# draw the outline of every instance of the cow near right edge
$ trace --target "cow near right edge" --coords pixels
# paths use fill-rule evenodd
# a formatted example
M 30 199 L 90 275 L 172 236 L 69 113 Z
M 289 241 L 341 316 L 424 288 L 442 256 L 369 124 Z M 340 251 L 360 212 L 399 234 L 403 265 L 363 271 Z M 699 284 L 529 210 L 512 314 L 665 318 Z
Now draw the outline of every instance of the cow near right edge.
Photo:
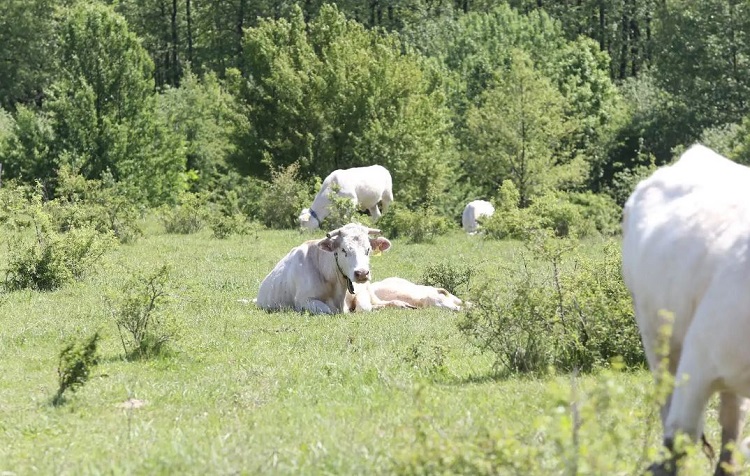
M 750 396 L 750 169 L 735 163 L 701 145 L 694 145 L 684 153 L 674 165 L 661 168 L 639 184 L 624 207 L 622 256 L 624 279 L 633 299 L 636 318 L 650 369 L 656 373 L 659 367 L 658 349 L 660 328 L 672 320 L 672 332 L 669 344 L 668 369 L 675 377 L 676 386 L 661 410 L 665 446 L 670 450 L 670 457 L 662 463 L 652 465 L 648 470 L 655 475 L 675 475 L 680 454 L 673 449 L 676 434 L 684 433 L 696 441 L 703 436 L 704 413 L 709 398 L 716 392 L 720 393 L 719 419 L 722 430 L 722 448 L 715 475 L 734 474 L 734 461 L 725 444 L 738 441 L 745 418 L 747 403 L 746 397 Z

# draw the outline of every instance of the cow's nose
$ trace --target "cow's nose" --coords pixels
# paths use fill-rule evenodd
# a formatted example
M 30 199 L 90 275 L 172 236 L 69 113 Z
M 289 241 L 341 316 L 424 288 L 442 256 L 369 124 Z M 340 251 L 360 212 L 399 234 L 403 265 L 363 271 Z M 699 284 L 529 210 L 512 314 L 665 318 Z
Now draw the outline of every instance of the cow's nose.
M 355 270 L 354 273 L 355 281 L 359 282 L 363 282 L 368 280 L 369 278 L 369 270 Z

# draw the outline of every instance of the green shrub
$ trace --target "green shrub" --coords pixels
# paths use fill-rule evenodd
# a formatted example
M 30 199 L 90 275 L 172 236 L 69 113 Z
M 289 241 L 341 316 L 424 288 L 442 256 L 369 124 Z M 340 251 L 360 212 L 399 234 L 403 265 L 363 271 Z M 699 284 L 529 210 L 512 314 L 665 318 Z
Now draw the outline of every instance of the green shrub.
M 425 285 L 443 288 L 454 294 L 459 294 L 462 287 L 465 292 L 469 290 L 471 278 L 474 276 L 476 270 L 473 266 L 467 265 L 458 265 L 447 262 L 427 265 L 422 275 L 421 282 Z
M 266 184 L 260 201 L 259 212 L 259 219 L 266 227 L 276 229 L 295 228 L 299 226 L 298 217 L 303 208 L 308 207 L 312 200 L 308 186 L 298 179 L 299 164 L 295 163 L 285 168 L 281 168 L 272 171 L 272 181 Z
M 436 213 L 434 209 L 427 207 L 412 211 L 398 204 L 393 204 L 377 223 L 377 227 L 389 238 L 404 238 L 409 242 L 413 243 L 432 242 L 436 236 L 444 235 L 454 228 L 454 224 L 447 218 Z
M 175 331 L 171 316 L 162 309 L 168 301 L 167 286 L 169 278 L 169 269 L 166 265 L 149 274 L 136 276 L 130 279 L 123 287 L 118 295 L 107 299 L 110 312 L 116 324 L 126 358 L 135 359 L 154 357 L 160 355 L 164 350 L 167 343 L 175 337 Z
M 163 205 L 159 212 L 159 219 L 168 234 L 191 234 L 200 231 L 205 225 L 210 214 L 207 203 L 207 195 L 200 193 L 185 192 L 180 196 L 178 204 L 175 206 Z
M 52 401 L 53 405 L 57 406 L 64 403 L 64 393 L 68 390 L 75 392 L 87 381 L 93 368 L 98 362 L 97 351 L 97 347 L 100 337 L 98 331 L 89 338 L 81 342 L 73 342 L 64 347 L 59 356 L 58 370 L 58 389 Z
M 550 366 L 563 371 L 574 370 L 589 371 L 605 366 L 615 358 L 620 359 L 629 367 L 644 364 L 644 356 L 637 327 L 633 318 L 630 297 L 622 281 L 619 248 L 613 244 L 607 245 L 599 258 L 589 258 L 575 252 L 576 242 L 552 237 L 548 232 L 532 234 L 527 243 L 532 255 L 532 261 L 524 264 L 516 276 L 501 288 L 485 285 L 472 300 L 474 304 L 467 312 L 458 327 L 481 349 L 492 352 L 495 356 L 497 371 L 513 373 L 545 373 Z M 532 268 L 550 270 L 547 272 L 533 272 Z
M 338 195 L 340 188 L 339 184 L 333 184 L 329 191 L 329 207 L 328 205 L 329 214 L 324 220 L 322 228 L 330 230 L 338 228 L 352 222 L 358 210 L 358 206 L 352 199 Z
M 5 288 L 10 291 L 29 288 L 36 290 L 54 290 L 71 281 L 80 279 L 98 264 L 102 255 L 114 246 L 115 240 L 111 232 L 101 233 L 90 227 L 73 228 L 63 234 L 54 229 L 50 216 L 44 208 L 39 195 L 35 195 L 29 209 L 30 219 L 35 232 L 31 240 L 17 237 L 10 242 L 10 256 L 6 273 Z
M 131 198 L 137 194 L 131 192 L 127 182 L 117 182 L 106 172 L 101 180 L 90 180 L 85 178 L 77 171 L 67 165 L 62 165 L 57 172 L 57 185 L 55 189 L 55 199 L 43 204 L 51 217 L 55 227 L 61 231 L 88 226 L 94 228 L 101 233 L 112 232 L 121 243 L 131 243 L 143 234 L 137 223 L 143 212 L 143 207 Z
M 224 215 L 219 213 L 215 213 L 209 217 L 208 221 L 215 238 L 222 239 L 226 238 L 232 235 L 246 235 L 255 234 L 257 236 L 260 226 L 259 224 L 249 221 L 245 214 L 237 213 L 230 215 Z
M 610 197 L 589 192 L 582 193 L 551 191 L 535 198 L 528 208 L 519 209 L 512 200 L 512 190 L 505 192 L 510 196 L 510 200 L 500 200 L 494 215 L 488 218 L 479 220 L 488 237 L 498 239 L 525 239 L 536 230 L 548 230 L 558 237 L 584 237 L 598 234 L 611 235 L 619 232 L 620 208 Z M 507 186 L 504 182 L 501 192 Z

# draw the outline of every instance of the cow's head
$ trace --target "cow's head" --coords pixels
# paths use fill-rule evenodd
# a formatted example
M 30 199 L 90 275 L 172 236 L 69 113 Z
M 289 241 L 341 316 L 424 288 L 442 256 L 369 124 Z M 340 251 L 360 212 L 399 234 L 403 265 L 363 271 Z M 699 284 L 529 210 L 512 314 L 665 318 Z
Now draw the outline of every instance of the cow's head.
M 301 212 L 298 218 L 299 223 L 301 228 L 306 229 L 312 230 L 316 229 L 320 227 L 321 218 L 312 210 L 308 208 L 304 208 Z
M 387 251 L 391 245 L 390 241 L 382 236 L 378 237 L 370 236 L 379 234 L 380 230 L 368 228 L 358 224 L 352 223 L 327 233 L 327 237 L 319 242 L 318 246 L 323 250 L 334 254 L 334 258 L 339 272 L 345 276 L 350 282 L 363 283 L 370 280 L 370 254 L 374 251 Z
M 463 301 L 459 298 L 443 288 L 435 288 L 436 294 L 430 298 L 436 307 L 441 307 L 456 311 L 460 311 L 464 305 Z

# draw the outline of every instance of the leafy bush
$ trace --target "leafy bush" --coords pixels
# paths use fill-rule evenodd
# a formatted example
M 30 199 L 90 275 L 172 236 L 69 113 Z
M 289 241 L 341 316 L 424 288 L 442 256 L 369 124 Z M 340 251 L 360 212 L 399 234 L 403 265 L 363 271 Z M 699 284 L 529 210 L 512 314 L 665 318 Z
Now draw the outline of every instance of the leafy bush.
M 215 238 L 222 239 L 226 238 L 231 235 L 249 235 L 255 233 L 257 235 L 260 225 L 249 221 L 247 217 L 241 213 L 237 213 L 230 215 L 226 215 L 215 213 L 209 217 L 208 221 Z
M 463 287 L 465 291 L 469 291 L 470 281 L 476 270 L 474 267 L 467 265 L 455 265 L 447 262 L 428 265 L 425 269 L 422 276 L 421 282 L 426 285 L 444 288 L 453 294 L 459 294 L 459 289 Z
M 108 305 L 117 327 L 126 358 L 131 359 L 154 357 L 162 353 L 165 345 L 176 335 L 169 316 L 161 309 L 168 299 L 167 286 L 169 278 L 169 269 L 166 265 L 149 274 L 136 276 L 128 281 L 122 289 L 119 296 L 108 298 Z
M 259 212 L 259 220 L 266 226 L 274 229 L 295 228 L 299 226 L 298 219 L 301 210 L 309 205 L 311 201 L 311 195 L 307 186 L 298 178 L 299 164 L 295 163 L 272 171 L 272 181 L 266 184 L 260 201 Z
M 340 188 L 339 184 L 333 184 L 329 191 L 329 214 L 324 220 L 324 228 L 329 230 L 338 228 L 352 222 L 354 217 L 358 210 L 357 204 L 349 198 L 338 195 Z
M 115 242 L 112 233 L 99 233 L 96 229 L 89 227 L 73 228 L 65 233 L 55 232 L 50 216 L 42 205 L 40 195 L 35 195 L 29 209 L 30 219 L 35 231 L 33 238 L 28 240 L 18 237 L 10 243 L 10 257 L 6 274 L 5 286 L 7 290 L 31 289 L 40 290 L 54 290 L 71 281 L 83 278 L 86 273 L 98 264 L 102 255 L 114 246 Z
M 492 217 L 482 218 L 480 222 L 488 237 L 499 239 L 525 239 L 532 233 L 538 230 L 548 230 L 558 237 L 582 237 L 598 234 L 611 235 L 619 232 L 620 209 L 613 199 L 605 195 L 597 195 L 590 192 L 583 193 L 551 191 L 535 198 L 528 208 L 522 209 L 517 206 L 515 187 L 507 180 L 500 189 L 498 203 L 495 213 Z
M 85 384 L 89 377 L 91 371 L 97 363 L 97 347 L 100 337 L 98 331 L 85 341 L 69 343 L 62 351 L 59 356 L 58 371 L 58 390 L 52 401 L 53 405 L 57 406 L 64 403 L 64 393 L 68 390 L 75 392 L 79 388 Z
M 413 243 L 431 242 L 435 237 L 448 233 L 455 225 L 447 218 L 437 214 L 433 208 L 427 207 L 412 211 L 398 204 L 393 204 L 378 222 L 377 225 L 385 235 L 391 238 L 404 238 Z
M 171 206 L 165 205 L 161 207 L 159 214 L 159 219 L 165 228 L 166 232 L 172 234 L 191 234 L 200 231 L 206 223 L 210 214 L 207 205 L 207 195 L 200 193 L 196 193 L 186 192 L 180 195 L 179 203 L 175 206 Z
M 645 363 L 638 330 L 632 315 L 632 308 L 629 295 L 622 281 L 619 248 L 613 244 L 606 246 L 600 258 L 590 258 L 574 253 L 575 245 L 573 241 L 551 237 L 549 233 L 537 233 L 527 242 L 535 262 L 550 269 L 550 274 L 533 272 L 527 262 L 512 281 L 501 289 L 485 285 L 474 298 L 474 306 L 468 310 L 459 328 L 478 346 L 495 354 L 497 369 L 512 373 L 544 373 L 550 366 L 563 371 L 573 370 L 590 371 L 605 365 L 613 359 L 620 358 L 626 365 L 635 366 Z M 572 259 L 565 258 L 573 252 Z
M 57 172 L 57 185 L 55 191 L 55 199 L 43 204 L 49 212 L 53 222 L 60 231 L 66 231 L 72 228 L 90 226 L 103 233 L 110 232 L 122 243 L 131 243 L 143 234 L 137 223 L 143 209 L 132 197 L 136 195 L 128 189 L 132 188 L 125 182 L 117 182 L 106 172 L 101 180 L 89 180 L 82 176 L 79 172 L 68 165 L 62 165 Z

